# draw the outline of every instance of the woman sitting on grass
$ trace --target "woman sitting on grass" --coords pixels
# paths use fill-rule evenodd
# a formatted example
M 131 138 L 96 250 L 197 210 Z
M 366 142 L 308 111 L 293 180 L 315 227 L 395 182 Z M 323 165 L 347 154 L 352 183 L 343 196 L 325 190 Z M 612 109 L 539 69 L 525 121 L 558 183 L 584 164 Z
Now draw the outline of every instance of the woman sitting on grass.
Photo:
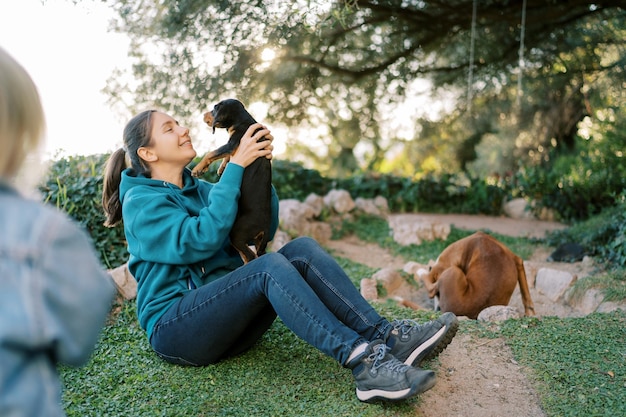
M 405 399 L 430 389 L 435 383 L 434 372 L 418 368 L 422 361 L 435 357 L 448 345 L 457 330 L 458 322 L 454 314 L 444 314 L 436 320 L 420 325 L 410 320 L 390 321 L 380 316 L 360 294 L 334 259 L 310 238 L 296 238 L 277 252 L 266 254 L 244 265 L 239 255 L 229 244 L 229 232 L 235 220 L 243 170 L 257 158 L 272 158 L 272 141 L 256 142 L 263 136 L 271 136 L 270 131 L 258 122 L 249 128 L 218 182 L 214 184 L 192 177 L 187 166 L 196 156 L 188 130 L 167 114 L 152 110 L 137 114 L 124 129 L 124 147 L 111 155 L 105 175 L 103 202 L 108 227 L 123 221 L 130 254 L 129 269 L 138 282 L 137 306 L 138 318 L 155 352 L 166 361 L 180 365 L 203 366 L 246 351 L 265 333 L 277 316 L 299 337 L 351 370 L 356 380 L 356 393 L 361 401 Z M 272 189 L 272 237 L 278 227 L 278 198 Z M 130 159 L 130 168 L 126 169 L 125 159 Z

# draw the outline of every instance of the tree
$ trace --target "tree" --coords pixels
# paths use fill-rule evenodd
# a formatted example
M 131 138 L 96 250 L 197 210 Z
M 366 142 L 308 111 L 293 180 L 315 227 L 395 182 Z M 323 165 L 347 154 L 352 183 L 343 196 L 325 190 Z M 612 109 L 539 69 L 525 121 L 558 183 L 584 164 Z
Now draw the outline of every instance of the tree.
M 132 82 L 126 82 L 120 73 L 114 75 L 107 90 L 112 102 L 134 110 L 143 103 L 153 103 L 174 113 L 183 119 L 200 120 L 202 113 L 218 100 L 232 94 L 249 103 L 260 101 L 269 106 L 264 120 L 297 129 L 299 146 L 288 146 L 294 152 L 306 152 L 341 174 L 360 166 L 379 167 L 389 150 L 396 147 L 403 132 L 387 119 L 407 105 L 408 94 L 419 80 L 429 79 L 435 91 L 448 91 L 456 102 L 441 124 L 429 121 L 416 125 L 414 137 L 405 140 L 404 158 L 410 158 L 415 171 L 433 156 L 447 169 L 464 169 L 473 159 L 472 149 L 486 136 L 507 130 L 531 132 L 524 137 L 537 138 L 512 148 L 511 161 L 556 142 L 555 147 L 572 148 L 578 122 L 588 113 L 585 94 L 592 94 L 594 86 L 589 80 L 607 78 L 619 83 L 623 81 L 625 12 L 619 0 L 527 0 L 522 73 L 519 59 L 522 0 L 477 1 L 477 19 L 472 20 L 473 0 L 433 1 L 429 0 L 273 1 L 234 2 L 214 0 L 160 1 L 108 0 L 119 13 L 114 29 L 128 33 L 132 41 Z M 315 140 L 305 133 L 324 127 L 317 139 L 327 147 L 325 151 L 311 151 L 303 142 Z M 518 102 L 517 78 L 523 75 L 523 98 Z M 358 165 L 354 149 L 362 147 L 365 160 Z M 423 114 L 415 109 L 406 116 L 417 121 Z M 470 62 L 470 39 L 475 41 L 474 61 Z M 520 136 L 512 133 L 507 141 L 516 141 Z M 469 88 L 467 84 L 470 67 L 473 74 Z M 472 21 L 477 31 L 472 39 Z M 427 152 L 411 152 L 416 148 Z

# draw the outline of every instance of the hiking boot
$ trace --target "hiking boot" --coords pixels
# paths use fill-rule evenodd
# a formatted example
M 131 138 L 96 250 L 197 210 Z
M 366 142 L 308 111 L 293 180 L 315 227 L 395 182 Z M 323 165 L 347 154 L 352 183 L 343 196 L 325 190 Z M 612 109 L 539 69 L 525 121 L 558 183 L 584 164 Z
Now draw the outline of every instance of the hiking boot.
M 458 319 L 454 313 L 447 312 L 435 320 L 420 325 L 416 322 L 412 320 L 396 320 L 391 323 L 392 327 L 386 337 L 386 343 L 391 349 L 390 353 L 398 359 L 407 365 L 418 366 L 424 361 L 432 359 L 442 352 L 452 340 L 458 329 Z
M 433 371 L 423 370 L 406 365 L 388 353 L 390 348 L 381 340 L 377 340 L 370 343 L 362 354 L 350 361 L 346 366 L 352 370 L 357 385 L 356 392 L 359 401 L 369 402 L 380 400 L 395 401 L 405 399 L 425 391 L 433 387 L 435 383 L 435 375 Z

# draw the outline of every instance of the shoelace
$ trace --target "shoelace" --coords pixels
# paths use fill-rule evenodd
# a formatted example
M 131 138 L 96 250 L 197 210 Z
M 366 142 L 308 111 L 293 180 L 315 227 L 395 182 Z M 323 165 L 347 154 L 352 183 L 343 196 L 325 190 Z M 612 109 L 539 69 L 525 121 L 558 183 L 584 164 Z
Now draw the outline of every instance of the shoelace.
M 394 329 L 399 331 L 404 335 L 409 334 L 412 329 L 414 328 L 419 330 L 422 326 L 415 321 L 413 320 L 405 319 L 398 322 L 394 325 Z
M 408 366 L 398 360 L 391 359 L 384 362 L 381 361 L 385 358 L 387 351 L 391 349 L 383 343 L 373 347 L 373 353 L 369 355 L 368 359 L 373 360 L 372 366 L 372 370 L 376 370 L 382 367 L 387 369 L 391 372 L 401 372 L 410 366 Z

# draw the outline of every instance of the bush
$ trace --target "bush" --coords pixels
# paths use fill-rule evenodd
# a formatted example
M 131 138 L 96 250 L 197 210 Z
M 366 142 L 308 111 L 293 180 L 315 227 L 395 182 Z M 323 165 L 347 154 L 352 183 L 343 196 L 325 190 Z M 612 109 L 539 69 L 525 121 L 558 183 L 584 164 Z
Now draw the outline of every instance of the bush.
M 336 181 L 337 187 L 348 190 L 353 197 L 373 198 L 380 195 L 387 199 L 390 209 L 395 212 L 429 212 L 497 215 L 501 213 L 502 202 L 511 192 L 509 185 L 505 183 L 475 178 L 469 178 L 463 174 L 446 174 L 439 176 L 430 174 L 416 180 L 374 173 L 368 173 Z
M 522 194 L 537 202 L 537 209 L 544 207 L 554 209 L 563 221 L 569 222 L 584 220 L 600 213 L 606 208 L 614 205 L 617 196 L 626 189 L 626 165 L 621 155 L 622 150 L 609 149 L 603 152 L 595 152 L 590 144 L 584 144 L 578 153 L 558 155 L 554 150 L 548 159 L 553 160 L 550 165 L 542 164 L 521 169 L 515 179 Z
M 122 225 L 112 228 L 108 228 L 103 225 L 105 217 L 101 206 L 103 173 L 108 155 L 94 155 L 85 157 L 70 157 L 57 160 L 52 166 L 49 175 L 45 181 L 39 188 L 45 202 L 51 204 L 64 211 L 77 221 L 90 235 L 102 263 L 108 268 L 113 268 L 127 261 L 126 243 Z
M 431 212 L 500 215 L 502 201 L 512 195 L 531 195 L 549 207 L 574 206 L 562 209 L 566 216 L 577 218 L 596 211 L 599 206 L 606 207 L 607 213 L 599 220 L 603 226 L 593 226 L 586 238 L 591 246 L 612 262 L 622 265 L 626 263 L 624 195 L 617 201 L 607 197 L 613 192 L 601 191 L 595 182 L 556 186 L 558 175 L 536 169 L 529 169 L 522 175 L 506 179 L 489 179 L 469 178 L 464 174 L 428 175 L 418 179 L 414 179 L 374 173 L 361 174 L 345 179 L 324 178 L 318 171 L 307 169 L 295 163 L 276 160 L 273 164 L 273 181 L 280 199 L 292 198 L 302 200 L 312 193 L 324 195 L 334 188 L 346 189 L 354 197 L 372 198 L 380 195 L 386 198 L 392 212 Z M 120 265 L 127 260 L 126 244 L 122 226 L 107 228 L 103 226 L 104 216 L 101 206 L 102 176 L 108 155 L 61 158 L 53 163 L 48 179 L 39 187 L 45 201 L 65 211 L 83 226 L 91 236 L 103 264 L 110 268 Z M 214 164 L 203 178 L 212 182 L 219 181 L 216 172 L 218 164 Z M 584 187 L 588 191 L 579 195 L 580 187 Z M 602 204 L 594 200 L 602 194 Z M 573 207 L 587 208 L 576 211 Z
M 547 235 L 547 242 L 553 246 L 569 242 L 576 242 L 584 246 L 588 254 L 604 260 L 611 266 L 626 267 L 626 191 L 618 199 L 598 215 L 584 221 L 579 222 L 566 229 L 553 232 Z

